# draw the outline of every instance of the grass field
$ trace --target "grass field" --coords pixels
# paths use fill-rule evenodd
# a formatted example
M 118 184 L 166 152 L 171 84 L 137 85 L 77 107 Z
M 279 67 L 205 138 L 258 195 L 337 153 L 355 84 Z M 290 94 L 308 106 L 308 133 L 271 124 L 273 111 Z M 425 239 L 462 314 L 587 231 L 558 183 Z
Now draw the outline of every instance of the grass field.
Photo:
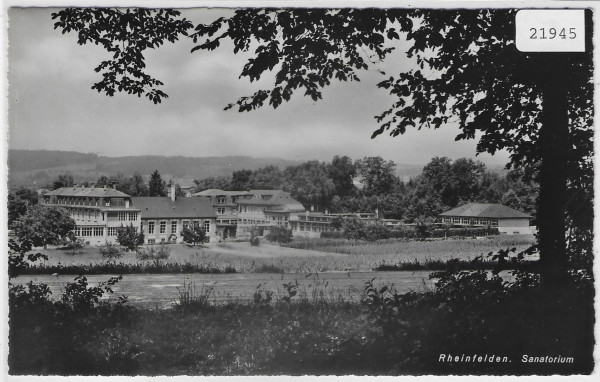
M 188 263 L 219 268 L 232 267 L 238 272 L 269 272 L 302 273 L 332 271 L 369 271 L 383 264 L 394 264 L 404 262 L 446 261 L 455 258 L 466 260 L 503 249 L 516 247 L 518 252 L 533 244 L 533 236 L 501 236 L 482 239 L 457 239 L 426 241 L 414 241 L 388 240 L 375 243 L 352 242 L 342 239 L 317 239 L 309 240 L 295 239 L 294 245 L 300 248 L 283 247 L 262 242 L 260 246 L 254 247 L 246 242 L 214 243 L 196 247 L 190 247 L 186 245 L 169 245 L 170 257 L 163 262 L 176 263 Z M 69 266 L 102 264 L 107 262 L 101 257 L 98 247 L 89 247 L 81 250 L 71 251 L 52 249 L 44 250 L 49 259 L 41 264 Z M 140 263 L 133 251 L 125 254 L 116 261 L 128 264 Z

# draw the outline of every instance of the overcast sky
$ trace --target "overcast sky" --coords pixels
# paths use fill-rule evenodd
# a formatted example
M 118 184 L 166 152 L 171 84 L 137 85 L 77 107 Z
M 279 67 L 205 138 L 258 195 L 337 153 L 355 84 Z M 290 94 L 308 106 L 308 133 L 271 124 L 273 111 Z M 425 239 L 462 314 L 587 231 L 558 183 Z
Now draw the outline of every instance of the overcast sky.
M 75 33 L 63 35 L 54 28 L 50 15 L 53 9 L 43 8 L 13 8 L 9 13 L 9 149 L 70 150 L 109 156 L 144 155 L 220 156 L 233 155 L 248 155 L 258 157 L 277 157 L 300 160 L 316 159 L 329 161 L 336 154 L 358 158 L 378 155 L 402 164 L 426 164 L 433 156 L 475 157 L 475 141 L 453 141 L 458 131 L 457 126 L 445 126 L 438 130 L 410 130 L 404 135 L 393 138 L 385 134 L 373 140 L 369 138 L 378 125 L 373 117 L 387 108 L 394 99 L 374 86 L 382 79 L 375 70 L 362 73 L 360 83 L 337 83 L 324 91 L 323 100 L 316 103 L 300 94 L 277 109 L 266 108 L 248 113 L 240 113 L 234 110 L 224 111 L 224 106 L 257 89 L 256 85 L 238 77 L 245 60 L 244 56 L 234 55 L 228 46 L 212 52 L 189 52 L 193 45 L 190 40 L 166 46 L 146 54 L 149 73 L 165 83 L 163 89 L 170 97 L 157 106 L 144 98 L 121 94 L 110 98 L 91 89 L 92 84 L 100 78 L 92 69 L 107 55 L 99 46 L 77 46 Z M 185 16 L 195 22 L 213 20 L 225 11 L 198 9 L 185 11 Z M 487 164 L 501 165 L 507 162 L 508 154 L 501 152 L 493 156 L 482 154 L 477 158 Z M 381 68 L 387 70 L 409 64 L 401 53 L 386 61 Z

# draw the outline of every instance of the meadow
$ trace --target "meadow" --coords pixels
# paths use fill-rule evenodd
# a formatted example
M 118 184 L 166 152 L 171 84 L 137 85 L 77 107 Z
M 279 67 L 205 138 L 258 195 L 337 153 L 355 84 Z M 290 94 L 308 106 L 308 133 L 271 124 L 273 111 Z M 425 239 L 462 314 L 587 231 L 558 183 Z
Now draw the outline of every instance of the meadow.
M 533 244 L 534 238 L 530 235 L 517 235 L 513 236 L 496 236 L 479 239 L 454 239 L 423 241 L 394 239 L 383 240 L 376 242 L 351 241 L 344 239 L 309 239 L 295 238 L 293 242 L 286 246 L 261 242 L 260 246 L 252 246 L 247 242 L 212 243 L 194 247 L 179 244 L 167 246 L 171 255 L 160 263 L 138 260 L 134 252 L 126 252 L 118 260 L 103 260 L 98 247 L 89 247 L 78 250 L 47 249 L 43 251 L 49 259 L 40 262 L 41 267 L 100 268 L 111 263 L 118 263 L 136 269 L 155 267 L 192 272 L 196 269 L 214 270 L 214 273 L 225 272 L 258 273 L 262 272 L 277 273 L 304 273 L 334 271 L 350 271 L 357 272 L 374 270 L 382 266 L 403 263 L 423 263 L 431 262 L 442 263 L 452 259 L 468 261 L 481 255 L 485 260 L 490 252 L 495 253 L 499 250 L 514 247 L 518 253 Z

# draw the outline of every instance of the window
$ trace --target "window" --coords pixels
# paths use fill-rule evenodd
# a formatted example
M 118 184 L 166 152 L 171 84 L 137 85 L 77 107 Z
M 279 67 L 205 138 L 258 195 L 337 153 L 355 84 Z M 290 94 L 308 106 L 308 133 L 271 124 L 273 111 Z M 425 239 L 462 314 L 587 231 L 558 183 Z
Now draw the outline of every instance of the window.
M 108 227 L 108 236 L 117 236 L 117 227 Z
M 104 228 L 102 227 L 94 227 L 94 236 L 104 236 Z
M 155 239 L 148 239 L 148 244 L 155 244 Z
M 124 205 L 124 199 L 122 198 L 111 198 L 110 200 L 110 204 L 114 206 L 120 206 Z
M 182 223 L 182 226 L 185 228 L 190 226 L 188 225 L 190 225 L 188 220 L 184 220 Z
M 497 227 L 498 225 L 498 219 L 492 219 L 491 222 L 491 226 L 493 227 Z
M 176 234 L 177 232 L 177 221 L 175 220 L 171 222 L 171 234 Z
M 217 209 L 217 213 L 220 214 L 225 214 L 225 207 L 218 207 Z
M 119 212 L 118 215 L 118 220 L 121 221 L 125 221 L 127 217 L 127 213 L 125 212 Z
M 92 227 L 82 227 L 81 232 L 82 230 L 82 232 L 81 236 L 85 237 L 89 237 L 92 236 L 93 232 Z
M 205 233 L 209 233 L 210 231 L 210 220 L 204 220 L 203 225 L 203 226 Z
M 160 224 L 160 233 L 162 234 L 166 233 L 166 221 L 161 221 Z
M 225 204 L 226 200 L 226 197 L 224 196 L 218 196 L 217 199 L 217 204 Z
M 137 213 L 133 212 L 131 212 L 128 217 L 130 221 L 134 221 L 137 220 Z
M 155 222 L 153 221 L 149 221 L 148 224 L 148 233 L 150 234 L 154 234 Z

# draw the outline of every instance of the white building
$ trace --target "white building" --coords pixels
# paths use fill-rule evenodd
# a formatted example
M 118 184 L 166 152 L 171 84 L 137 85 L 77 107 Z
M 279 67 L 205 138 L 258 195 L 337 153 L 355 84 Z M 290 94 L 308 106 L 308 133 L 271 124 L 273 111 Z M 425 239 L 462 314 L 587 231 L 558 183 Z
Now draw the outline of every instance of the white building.
M 499 204 L 469 203 L 440 214 L 441 222 L 451 224 L 455 226 L 484 227 L 488 226 L 493 228 L 497 228 L 500 234 L 531 234 L 530 222 L 531 216 L 527 214 L 506 206 Z
M 139 230 L 141 221 L 140 210 L 132 205 L 131 196 L 111 188 L 64 187 L 59 189 L 45 193 L 42 197 L 42 203 L 46 205 L 61 207 L 67 210 L 75 221 L 76 225 L 75 233 L 77 237 L 83 240 L 86 245 L 99 245 L 116 242 L 117 230 L 122 226 L 132 225 Z

